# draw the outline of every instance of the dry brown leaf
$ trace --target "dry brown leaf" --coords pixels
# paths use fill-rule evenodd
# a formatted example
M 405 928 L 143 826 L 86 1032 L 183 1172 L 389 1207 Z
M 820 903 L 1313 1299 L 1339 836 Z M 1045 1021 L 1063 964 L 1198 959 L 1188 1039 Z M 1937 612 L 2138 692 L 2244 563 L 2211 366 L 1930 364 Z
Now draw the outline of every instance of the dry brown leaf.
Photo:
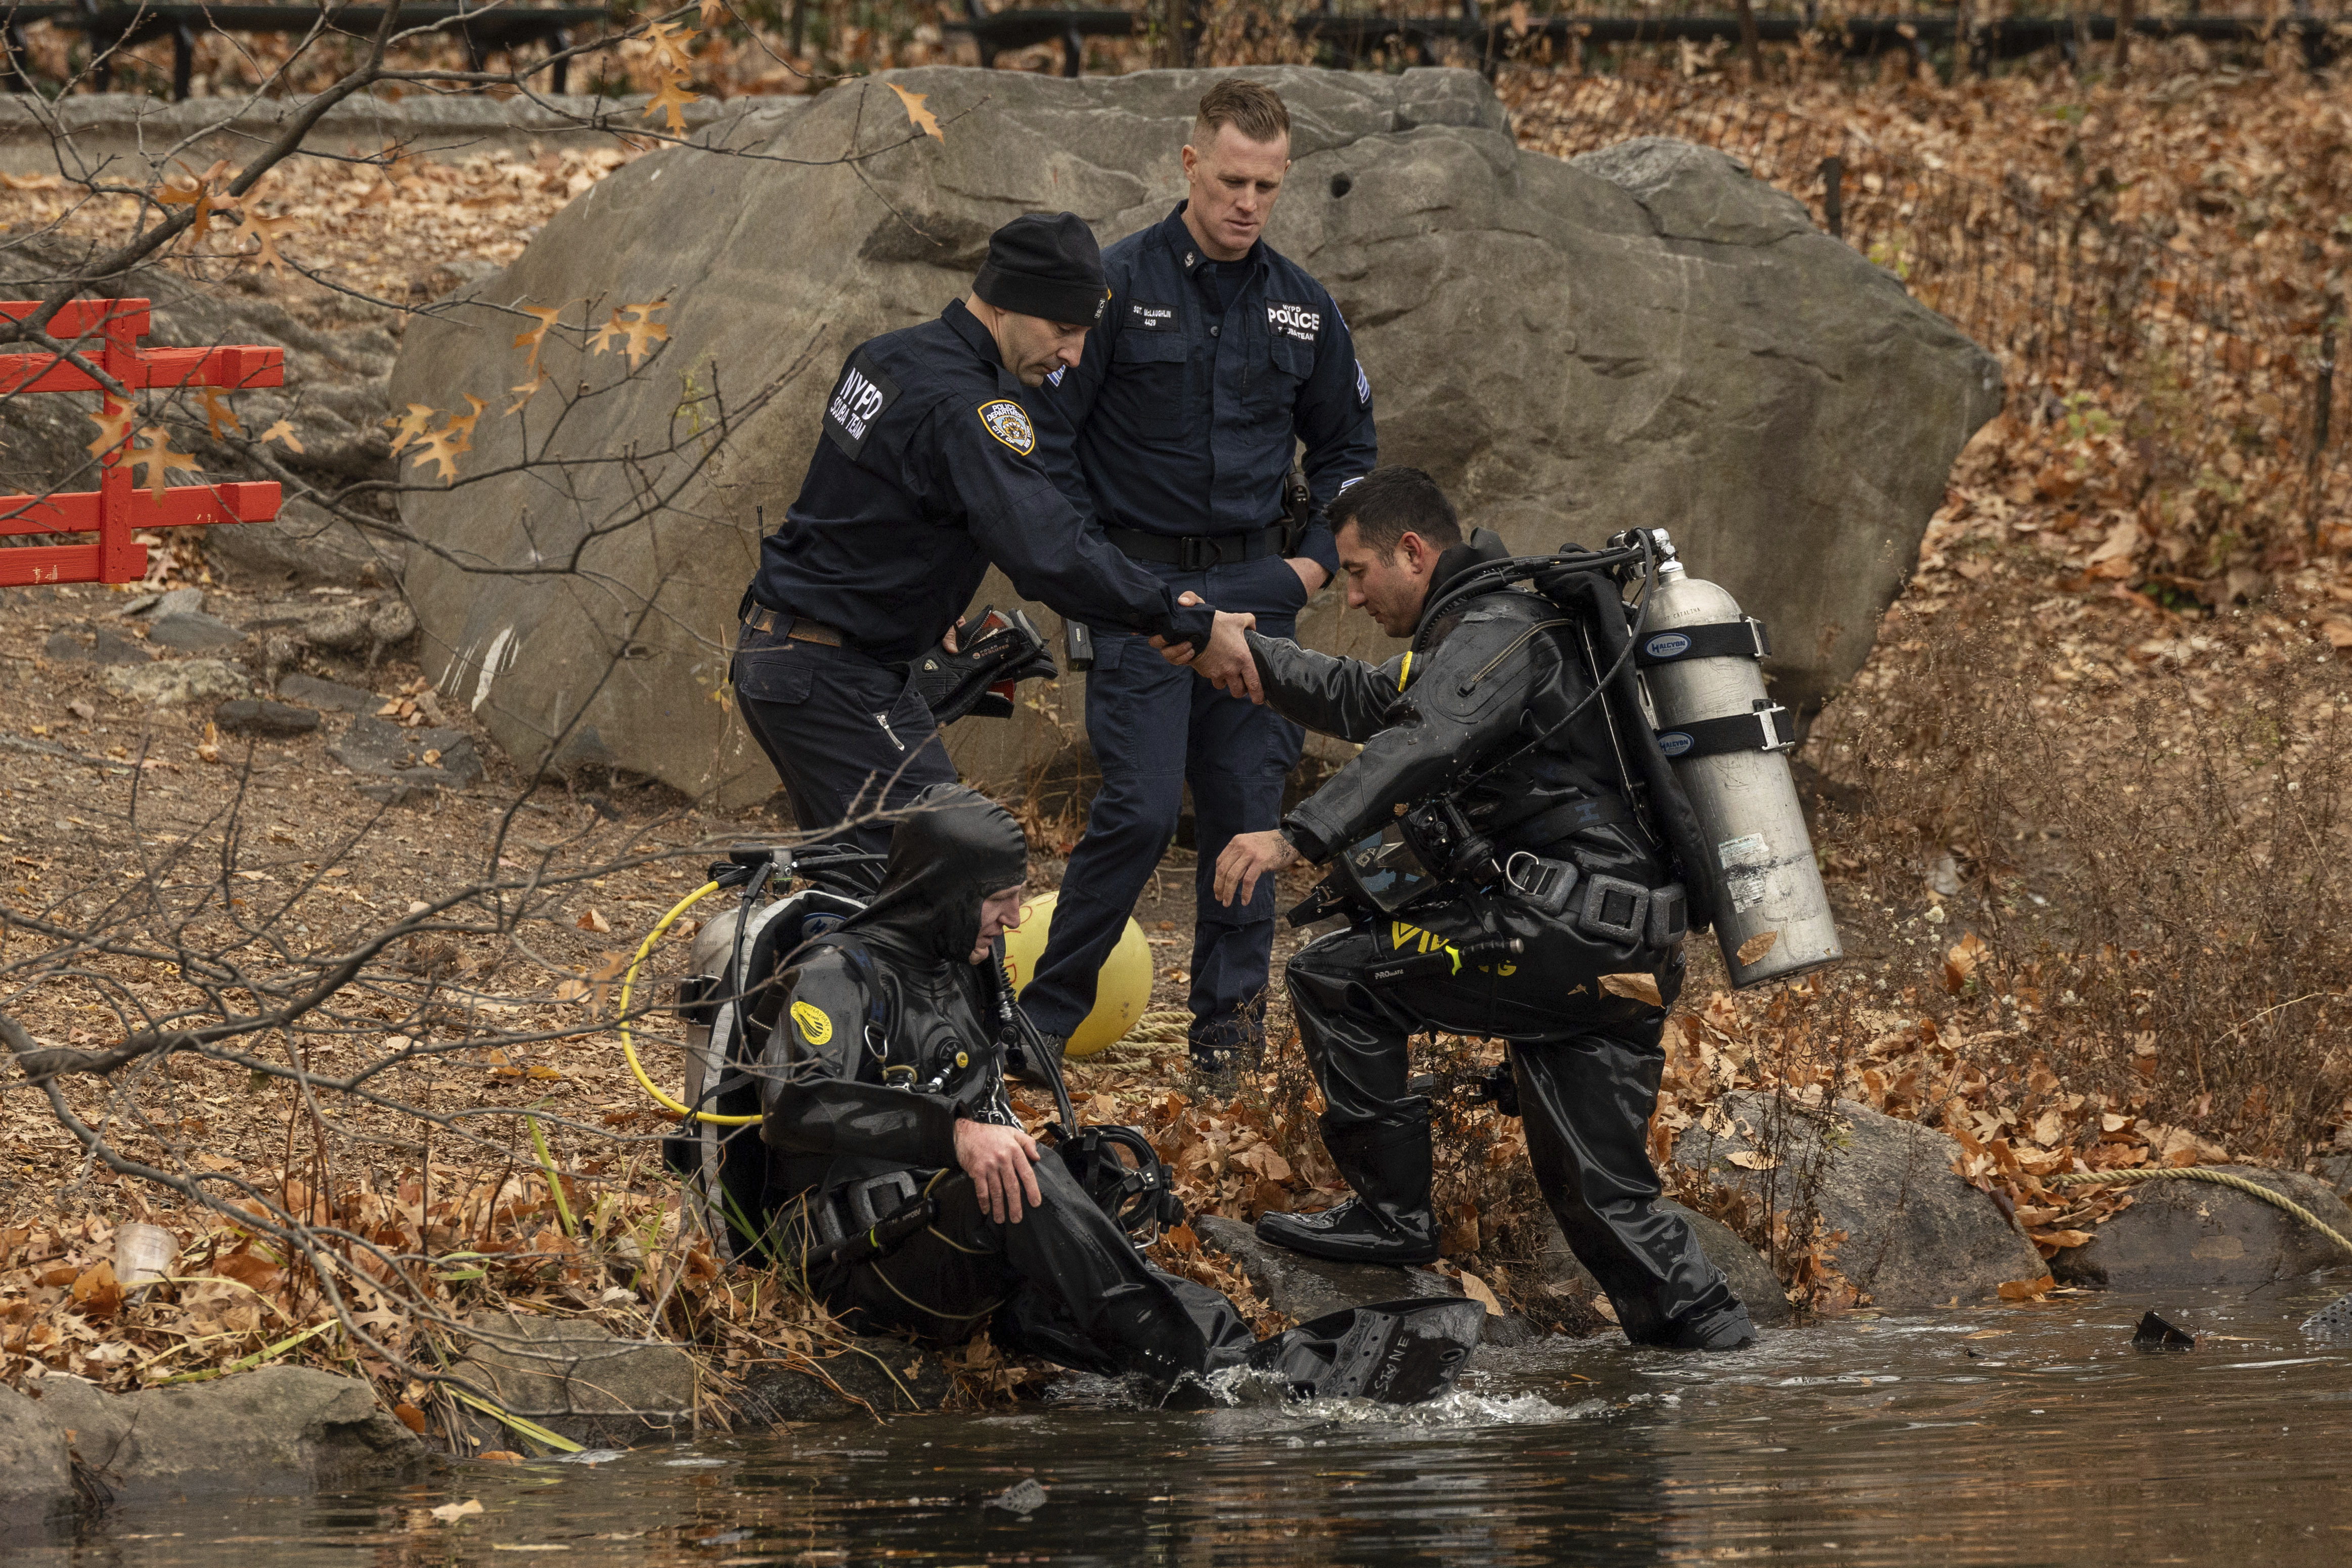
M 446 1504 L 426 1511 L 432 1518 L 446 1522 L 483 1513 L 485 1509 L 478 1500 L 470 1499 L 464 1501 Z
M 541 350 L 548 331 L 560 319 L 563 306 L 543 308 L 525 304 L 516 307 L 523 313 L 533 317 L 539 323 L 536 328 L 520 333 L 513 339 L 512 347 L 528 347 L 530 350 L 527 362 L 527 367 L 536 370 Z
M 289 419 L 281 418 L 269 426 L 259 438 L 263 444 L 276 440 L 283 443 L 289 450 L 299 455 L 305 452 L 304 444 L 296 434 Z
M 221 439 L 223 426 L 242 434 L 243 426 L 237 414 L 224 400 L 222 391 L 210 385 L 197 389 L 206 419 L 211 438 L 215 441 Z
M 1743 967 L 1755 965 L 1769 954 L 1777 944 L 1780 935 L 1776 929 L 1759 933 L 1741 944 L 1735 955 L 1738 961 Z
M 383 423 L 394 432 L 390 450 L 395 455 L 413 441 L 423 440 L 427 426 L 437 412 L 429 405 L 412 402 L 404 414 L 387 418 Z
M 1943 975 L 1944 988 L 1954 994 L 1961 993 L 1975 977 L 1986 949 L 1985 944 L 1972 932 L 1968 932 L 1946 953 Z
M 393 1412 L 395 1417 L 415 1433 L 422 1434 L 426 1430 L 427 1422 L 424 1413 L 415 1406 L 404 1402 L 394 1404 Z
M 665 77 L 649 102 L 643 117 L 650 119 L 658 111 L 667 115 L 667 129 L 673 133 L 684 133 L 686 124 L 682 111 L 686 105 L 699 99 L 700 95 L 684 89 L 684 84 L 688 78 L 687 73 L 680 71 Z
M 609 934 L 612 928 L 606 917 L 592 906 L 584 910 L 577 918 L 575 924 L 578 928 L 602 934 Z
M 1779 1168 L 1780 1161 L 1754 1151 L 1739 1151 L 1727 1156 L 1727 1163 L 1739 1168 L 1754 1171 L 1766 1171 Z
M 524 1461 L 520 1454 L 509 1450 L 484 1450 L 474 1456 L 478 1461 L 496 1464 L 519 1465 Z
M 1603 976 L 1599 982 L 1603 994 L 1638 1000 L 1654 1008 L 1664 1008 L 1663 998 L 1654 977 L 1645 973 L 1631 972 Z
M 686 72 L 691 69 L 691 45 L 698 35 L 694 29 L 682 23 L 655 21 L 647 25 L 644 39 L 659 68 L 671 72 Z
M 132 446 L 125 460 L 136 469 L 145 469 L 146 478 L 137 481 L 159 505 L 164 498 L 168 472 L 175 470 L 196 472 L 200 466 L 189 454 L 172 451 L 168 431 L 162 427 L 144 427 L 139 434 L 152 444 L 145 447 Z
M 520 395 L 503 411 L 504 415 L 512 415 L 521 411 L 542 388 L 550 383 L 543 369 L 530 382 L 513 386 L 507 390 Z
M 888 83 L 889 87 L 902 100 L 910 124 L 934 139 L 944 142 L 943 131 L 934 114 L 925 107 L 928 95 L 910 92 L 894 83 Z
M 1465 1296 L 1481 1303 L 1489 1316 L 1501 1317 L 1507 1315 L 1496 1293 L 1481 1278 L 1466 1270 L 1462 1270 L 1458 1275 Z
M 135 410 L 129 406 L 117 403 L 110 393 L 100 412 L 84 415 L 99 426 L 100 434 L 88 444 L 86 450 L 103 460 L 110 456 L 130 441 Z
M 2055 1288 L 2056 1282 L 2053 1276 L 2046 1274 L 2034 1279 L 2002 1282 L 1998 1286 L 2000 1298 L 2006 1301 L 2024 1301 L 2037 1298 Z
M 239 226 L 233 236 L 233 241 L 241 241 L 248 237 L 258 241 L 255 251 L 240 253 L 240 259 L 250 260 L 269 267 L 283 277 L 288 268 L 277 247 L 279 237 L 296 224 L 290 215 L 267 219 L 249 204 L 245 209 Z

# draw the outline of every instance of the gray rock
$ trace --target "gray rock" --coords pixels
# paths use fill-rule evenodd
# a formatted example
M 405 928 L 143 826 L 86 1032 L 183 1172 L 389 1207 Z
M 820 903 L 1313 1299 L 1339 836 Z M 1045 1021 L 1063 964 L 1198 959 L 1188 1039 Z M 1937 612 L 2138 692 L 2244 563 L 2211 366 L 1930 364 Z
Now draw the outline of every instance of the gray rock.
M 355 772 L 398 777 L 414 785 L 460 786 L 483 777 L 483 767 L 471 737 L 466 731 L 445 727 L 404 727 L 363 712 L 355 716 L 342 737 L 329 747 L 330 755 Z
M 155 622 L 176 616 L 203 614 L 205 604 L 205 595 L 200 588 L 180 587 L 147 598 L 145 602 L 128 608 L 126 613 L 143 614 Z
M 213 722 L 223 731 L 269 737 L 290 737 L 316 731 L 320 726 L 320 716 L 314 709 L 263 699 L 239 698 L 220 705 L 214 712 Z
M 110 627 L 98 627 L 92 643 L 85 644 L 75 632 L 62 631 L 52 633 L 44 643 L 44 656 L 54 662 L 89 662 L 104 666 L 149 664 L 152 657 L 145 645 Z
M 37 1531 L 44 1525 L 64 1522 L 71 1514 L 75 1495 L 65 1431 L 40 1405 L 13 1388 L 0 1385 L 0 1528 L 12 1531 Z
M 406 601 L 396 598 L 381 601 L 349 601 L 311 612 L 298 620 L 297 626 L 302 640 L 313 648 L 365 655 L 372 664 L 385 649 L 400 644 L 415 635 L 419 622 Z
M 1780 1107 L 1769 1094 L 1742 1091 L 1725 1094 L 1720 1103 L 1735 1130 L 1719 1135 L 1699 1122 L 1685 1129 L 1674 1150 L 1674 1161 L 1762 1202 L 1768 1197 L 1785 1212 L 1810 1186 L 1818 1212 L 1830 1230 L 1847 1233 L 1836 1249 L 1836 1267 L 1879 1306 L 1901 1310 L 1984 1299 L 2004 1282 L 2040 1277 L 2047 1270 L 2038 1252 L 1987 1195 L 1962 1180 L 1954 1169 L 1959 1147 L 1942 1133 L 1844 1101 L 1836 1103 L 1834 1119 L 1798 1107 Z M 1769 1173 L 1732 1164 L 1733 1155 L 1759 1155 L 1780 1162 Z
M 2352 1201 L 2352 1153 L 2338 1152 L 2318 1157 L 2314 1163 L 2312 1174 L 2329 1186 L 2338 1197 Z
M 1801 207 L 1713 152 L 1657 141 L 1572 164 L 1515 147 L 1503 107 L 1475 72 L 1416 69 L 1395 76 L 1253 67 L 1289 104 L 1296 162 L 1267 238 L 1323 279 L 1350 324 L 1377 402 L 1382 459 L 1430 469 L 1472 519 L 1525 550 L 1668 519 L 1694 573 L 1722 583 L 1773 628 L 1775 698 L 1810 710 L 1862 664 L 1883 612 L 1909 573 L 1954 455 L 2001 401 L 1997 363 L 1856 253 L 1810 226 Z M 639 366 L 551 337 L 541 358 L 555 385 L 593 389 L 567 415 L 549 456 L 598 458 L 631 447 L 665 474 L 682 375 L 787 388 L 735 430 L 725 477 L 686 480 L 656 520 L 608 533 L 637 476 L 617 465 L 568 469 L 563 506 L 533 474 L 401 496 L 402 519 L 420 540 L 402 580 L 423 623 L 425 674 L 478 714 L 493 739 L 528 768 L 576 721 L 593 723 L 620 766 L 730 808 L 765 798 L 774 774 L 721 702 L 734 607 L 756 559 L 759 506 L 776 517 L 802 483 L 835 366 L 866 337 L 925 319 L 967 290 L 991 230 L 1023 211 L 1076 209 L 1108 241 L 1160 220 L 1181 192 L 1178 153 L 1210 71 L 1154 71 L 1077 79 L 926 67 L 734 122 L 732 146 L 765 156 L 713 162 L 687 148 L 648 153 L 563 209 L 514 266 L 408 329 L 388 402 L 445 407 L 521 379 L 510 315 L 514 301 L 671 299 L 658 366 Z M 957 727 L 955 760 L 976 781 L 1017 783 L 1026 745 L 1045 761 L 1082 693 L 1064 680 L 1061 714 Z M 942 114 L 987 104 L 942 142 L 875 130 L 890 83 L 924 94 Z M 1385 658 L 1386 643 L 1327 591 L 1301 617 L 1303 642 Z M 530 420 L 485 418 L 474 430 L 469 472 L 494 473 L 548 435 L 535 404 Z M 482 570 L 566 559 L 578 548 L 589 579 Z M 1018 597 L 994 578 L 980 592 L 1002 607 Z
M 749 1376 L 731 1402 L 736 1415 L 754 1426 L 771 1426 L 788 1421 L 830 1421 L 940 1409 L 955 1393 L 952 1376 L 938 1355 L 898 1340 L 860 1336 L 819 1363 L 824 1375 L 792 1368 L 766 1367 Z
M 243 641 L 244 633 L 232 624 L 203 612 L 158 614 L 152 621 L 149 640 L 152 644 L 182 651 L 194 651 L 228 645 Z
M 1380 1301 L 1461 1296 L 1464 1292 L 1452 1280 L 1428 1268 L 1370 1264 L 1347 1264 L 1309 1258 L 1259 1240 L 1251 1226 L 1219 1216 L 1198 1216 L 1190 1222 L 1202 1240 L 1230 1257 L 1270 1306 L 1301 1322 L 1338 1311 Z
M 215 659 L 193 659 L 182 661 L 150 663 L 139 666 L 108 668 L 101 676 L 103 685 L 119 696 L 155 706 L 211 702 L 243 695 L 250 688 L 250 678 L 239 666 Z
M 1760 1327 L 1784 1326 L 1793 1315 L 1785 1290 L 1765 1258 L 1721 1222 L 1667 1198 L 1654 1205 L 1659 1212 L 1678 1215 L 1690 1226 L 1706 1257 L 1722 1271 L 1747 1308 L 1751 1321 Z M 1549 1233 L 1541 1264 L 1546 1282 L 1553 1291 L 1590 1299 L 1601 1293 L 1598 1282 L 1570 1250 L 1564 1235 L 1555 1227 Z
M 368 1384 L 307 1368 L 271 1367 L 198 1384 L 113 1396 L 75 1378 L 47 1378 L 39 1385 L 41 1412 L 55 1427 L 73 1431 L 73 1454 L 119 1499 L 220 1491 L 279 1493 L 349 1487 L 406 1479 L 429 1462 L 424 1442 L 379 1406 Z
M 451 1368 L 509 1412 L 585 1445 L 624 1447 L 650 1436 L 678 1436 L 691 1427 L 697 1396 L 695 1362 L 677 1345 L 622 1338 L 610 1329 L 590 1321 L 506 1313 L 478 1318 L 468 1354 Z M 486 1447 L 511 1447 L 514 1434 L 491 1417 L 468 1415 L 467 1419 Z
M 2290 1215 L 2248 1195 L 2202 1181 L 2164 1181 L 2133 1186 L 2131 1206 L 2098 1225 L 2091 1242 L 2053 1255 L 2049 1269 L 2063 1282 L 2087 1288 L 2139 1291 L 2205 1287 L 2248 1287 L 2277 1281 L 2352 1260 L 2342 1249 Z M 2340 1233 L 2352 1233 L 2352 1211 L 2326 1183 L 2306 1175 L 2257 1167 L 2220 1167 L 2270 1188 L 2309 1210 Z
M 383 698 L 364 690 L 301 674 L 289 674 L 280 680 L 278 690 L 280 696 L 318 708 L 352 713 L 367 713 L 382 706 Z

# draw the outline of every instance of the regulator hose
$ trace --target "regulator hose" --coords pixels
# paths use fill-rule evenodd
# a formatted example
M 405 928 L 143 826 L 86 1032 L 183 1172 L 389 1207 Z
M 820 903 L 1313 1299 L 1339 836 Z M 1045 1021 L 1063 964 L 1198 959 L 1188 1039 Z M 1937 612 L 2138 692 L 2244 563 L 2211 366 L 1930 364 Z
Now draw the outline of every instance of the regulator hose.
M 629 1005 L 635 980 L 644 961 L 656 944 L 688 909 L 722 885 L 716 880 L 709 882 L 672 907 L 641 942 L 625 975 L 618 997 L 618 1030 L 627 1064 L 644 1091 L 661 1106 L 690 1121 L 722 1126 L 755 1125 L 763 1119 L 757 1115 L 726 1115 L 693 1109 L 667 1096 L 646 1074 L 637 1056 L 629 1022 Z

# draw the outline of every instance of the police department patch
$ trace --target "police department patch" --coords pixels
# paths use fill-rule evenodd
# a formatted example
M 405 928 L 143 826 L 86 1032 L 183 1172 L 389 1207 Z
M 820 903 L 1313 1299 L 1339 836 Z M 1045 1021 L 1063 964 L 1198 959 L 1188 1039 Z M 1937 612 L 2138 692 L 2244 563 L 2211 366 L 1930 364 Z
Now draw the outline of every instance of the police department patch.
M 1322 313 L 1301 304 L 1271 302 L 1266 306 L 1270 328 L 1297 340 L 1314 343 L 1319 334 Z
M 1002 444 L 1025 456 L 1033 454 L 1035 444 L 1034 432 L 1025 410 L 1017 402 L 1008 399 L 998 399 L 980 405 L 978 412 L 990 434 Z
M 851 460 L 856 460 L 875 423 L 898 398 L 900 387 L 877 366 L 863 347 L 850 358 L 829 402 L 823 428 L 827 435 Z

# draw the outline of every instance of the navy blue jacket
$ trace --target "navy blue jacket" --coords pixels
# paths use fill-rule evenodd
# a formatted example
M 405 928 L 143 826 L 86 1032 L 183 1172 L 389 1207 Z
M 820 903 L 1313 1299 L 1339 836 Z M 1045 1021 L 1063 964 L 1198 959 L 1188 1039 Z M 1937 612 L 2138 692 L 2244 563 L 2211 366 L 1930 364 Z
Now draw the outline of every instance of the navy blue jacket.
M 935 644 L 969 604 L 992 560 L 1023 594 L 1091 625 L 1130 628 L 1205 646 L 1213 619 L 1209 607 L 1178 608 L 1174 591 L 1088 530 L 1039 465 L 1027 392 L 1005 369 L 990 331 L 958 301 L 935 320 L 872 339 L 852 353 L 829 397 L 822 432 L 800 493 L 780 527 L 765 539 L 750 595 L 762 606 L 836 628 L 855 648 L 887 664 L 909 661 Z
M 1047 466 L 1075 506 L 1103 523 L 1165 536 L 1224 535 L 1262 528 L 1281 519 L 1296 441 L 1306 443 L 1305 474 L 1318 515 L 1347 483 L 1368 473 L 1378 462 L 1370 389 L 1333 298 L 1304 270 L 1260 241 L 1244 259 L 1245 277 L 1222 320 L 1181 203 L 1164 222 L 1119 240 L 1103 253 L 1112 298 L 1079 363 L 1034 393 Z M 1300 551 L 1337 574 L 1337 556 L 1328 528 L 1318 520 Z

